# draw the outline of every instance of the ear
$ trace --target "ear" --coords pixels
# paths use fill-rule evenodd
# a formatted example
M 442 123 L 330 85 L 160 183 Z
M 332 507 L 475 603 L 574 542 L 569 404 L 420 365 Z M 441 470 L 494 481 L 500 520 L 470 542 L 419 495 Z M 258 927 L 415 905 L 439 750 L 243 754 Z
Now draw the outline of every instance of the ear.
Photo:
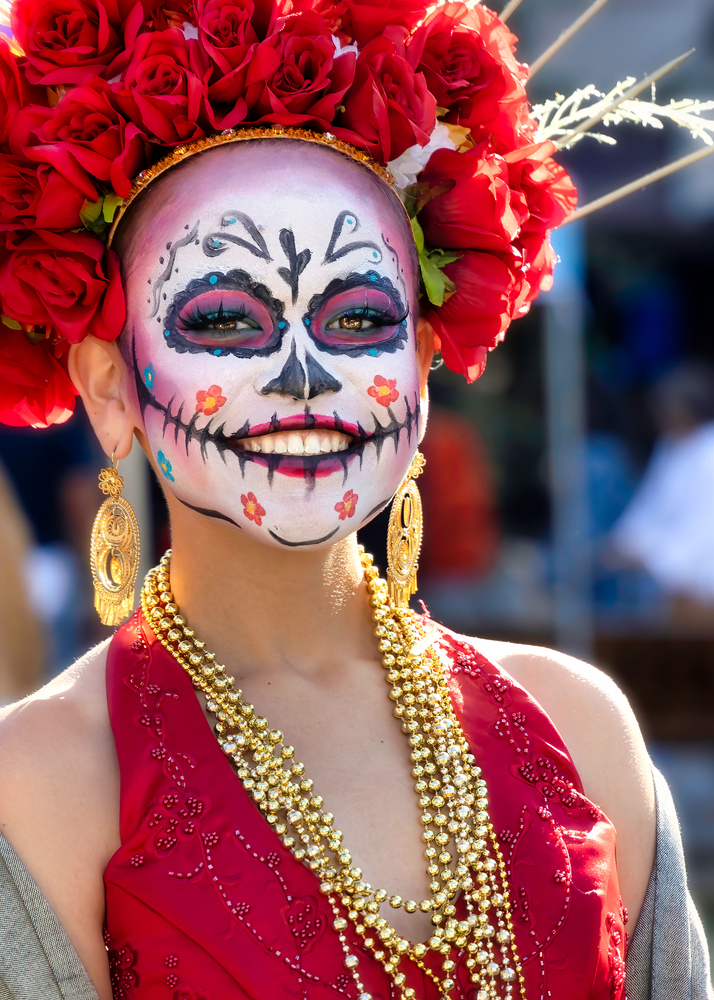
M 427 384 L 429 372 L 433 361 L 434 351 L 434 341 L 433 328 L 426 318 L 420 316 L 417 322 L 416 330 L 417 362 L 419 374 L 420 392 L 422 400 L 426 399 Z
M 137 424 L 136 413 L 128 392 L 128 375 L 126 366 L 116 342 L 106 342 L 88 334 L 82 342 L 71 347 L 69 357 L 69 373 L 73 383 L 82 399 L 89 418 L 102 448 L 107 456 L 113 455 L 118 460 L 125 458 L 131 449 L 134 431 Z

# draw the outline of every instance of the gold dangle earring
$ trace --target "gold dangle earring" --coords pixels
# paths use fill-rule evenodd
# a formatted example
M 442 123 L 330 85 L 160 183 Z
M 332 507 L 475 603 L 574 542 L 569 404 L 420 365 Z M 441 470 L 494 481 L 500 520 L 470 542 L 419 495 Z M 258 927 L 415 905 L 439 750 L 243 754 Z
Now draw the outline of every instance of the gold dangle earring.
M 408 473 L 396 494 L 391 507 L 387 539 L 387 580 L 390 599 L 396 607 L 408 607 L 410 598 L 417 590 L 416 577 L 423 532 L 423 518 L 421 497 L 415 481 L 425 467 L 425 457 L 417 450 Z
M 138 573 L 140 554 L 139 528 L 132 506 L 120 495 L 125 483 L 117 470 L 113 452 L 110 468 L 102 469 L 99 475 L 99 488 L 107 497 L 100 508 L 93 526 L 90 547 L 90 562 L 95 594 L 95 607 L 103 624 L 110 626 L 120 625 L 131 613 L 134 603 L 134 590 Z

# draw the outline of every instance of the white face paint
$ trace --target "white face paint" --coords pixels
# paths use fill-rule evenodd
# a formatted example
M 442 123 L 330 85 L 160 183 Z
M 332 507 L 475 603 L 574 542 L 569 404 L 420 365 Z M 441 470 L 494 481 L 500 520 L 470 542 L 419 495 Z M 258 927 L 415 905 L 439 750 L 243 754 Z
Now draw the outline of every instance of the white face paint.
M 277 140 L 218 148 L 192 160 L 143 198 L 123 255 L 128 307 L 124 348 L 133 372 L 146 436 L 165 486 L 183 503 L 208 516 L 228 521 L 265 543 L 293 547 L 328 545 L 360 527 L 387 504 L 408 470 L 419 440 L 421 415 L 415 338 L 416 282 L 408 232 L 395 199 L 366 169 L 329 150 L 299 142 Z

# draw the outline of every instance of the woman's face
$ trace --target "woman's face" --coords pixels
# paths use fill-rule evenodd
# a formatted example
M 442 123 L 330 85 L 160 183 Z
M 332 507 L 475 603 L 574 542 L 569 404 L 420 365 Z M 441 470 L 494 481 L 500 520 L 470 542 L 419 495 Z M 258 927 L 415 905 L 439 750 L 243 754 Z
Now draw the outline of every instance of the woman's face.
M 285 140 L 224 146 L 191 160 L 143 197 L 122 254 L 129 316 L 123 340 L 148 443 L 163 483 L 180 502 L 208 517 L 221 519 L 267 543 L 289 548 L 328 545 L 360 527 L 386 505 L 406 474 L 420 438 L 422 405 L 416 344 L 416 278 L 408 231 L 398 203 L 364 168 L 325 148 Z

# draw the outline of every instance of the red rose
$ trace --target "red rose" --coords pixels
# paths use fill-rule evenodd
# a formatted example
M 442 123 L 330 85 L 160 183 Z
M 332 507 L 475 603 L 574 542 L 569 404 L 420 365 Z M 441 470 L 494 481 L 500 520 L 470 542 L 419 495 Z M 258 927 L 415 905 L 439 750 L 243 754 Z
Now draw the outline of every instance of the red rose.
M 40 189 L 36 167 L 22 158 L 0 153 L 0 232 L 34 225 L 37 204 L 40 197 Z
M 436 100 L 429 91 L 423 74 L 415 73 L 403 55 L 403 45 L 397 44 L 398 35 L 394 29 L 387 29 L 384 36 L 374 39 L 360 52 L 357 62 L 354 82 L 344 98 L 345 112 L 338 118 L 339 126 L 331 129 L 338 137 L 368 150 L 374 159 L 382 163 L 395 159 L 413 144 L 426 145 L 435 124 Z
M 105 248 L 101 240 L 88 233 L 56 233 L 38 230 L 21 242 L 0 268 L 0 292 L 5 314 L 27 326 L 48 328 L 71 343 L 79 343 L 88 333 L 107 341 L 115 339 L 121 331 L 125 320 L 125 306 L 118 259 L 114 252 Z
M 540 291 L 548 291 L 553 285 L 553 272 L 557 259 L 549 238 L 549 230 L 539 232 L 523 233 L 520 239 L 515 242 L 523 258 L 522 271 L 524 282 L 524 292 L 520 306 L 518 310 L 518 315 L 523 315 L 529 311 L 531 302 L 536 298 Z
M 180 29 L 170 28 L 164 31 L 144 33 L 138 37 L 131 59 L 120 82 L 114 85 L 115 102 L 124 114 L 162 144 L 171 145 L 191 141 L 202 136 L 205 113 L 206 80 L 211 70 L 206 56 L 197 39 L 186 39 Z
M 49 112 L 41 126 L 33 131 L 34 143 L 24 149 L 25 156 L 34 161 L 50 163 L 72 185 L 83 192 L 91 200 L 96 201 L 99 196 L 92 182 L 97 180 L 110 183 L 116 194 L 126 198 L 131 188 L 131 181 L 145 164 L 144 137 L 135 124 L 126 122 L 111 104 L 109 86 L 98 79 L 93 86 L 74 87 L 60 101 L 53 112 Z
M 11 19 L 13 33 L 27 57 L 27 73 L 29 82 L 51 85 L 79 84 L 99 75 L 111 78 L 125 66 L 144 18 L 143 5 L 135 0 L 15 0 L 12 6 Z
M 565 169 L 551 157 L 556 147 L 550 142 L 544 142 L 508 152 L 504 158 L 508 168 L 513 207 L 524 231 L 532 232 L 556 228 L 571 214 L 577 202 L 577 191 Z
M 65 368 L 55 355 L 56 348 L 47 338 L 37 343 L 31 343 L 22 331 L 10 329 L 4 324 L 0 324 L 0 422 L 12 426 L 29 426 L 40 428 L 66 421 L 73 412 L 75 403 L 75 392 Z
M 466 251 L 459 260 L 446 266 L 445 273 L 456 285 L 457 290 L 439 309 L 429 306 L 424 314 L 434 329 L 436 349 L 441 351 L 444 362 L 451 370 L 465 375 L 470 383 L 481 375 L 485 366 L 488 350 L 502 340 L 517 307 L 523 281 L 504 262 L 492 254 Z
M 10 231 L 24 228 L 65 230 L 82 227 L 80 213 L 86 200 L 84 194 L 72 186 L 55 170 L 46 163 L 38 167 L 22 158 L 0 154 L 0 231 Z
M 491 119 L 493 93 L 487 87 L 485 92 L 479 90 L 457 102 L 446 117 L 447 121 L 469 127 L 472 131 L 471 138 L 476 142 L 488 137 L 495 152 L 504 153 L 518 146 L 530 143 L 536 127 L 535 123 L 529 116 L 529 106 L 525 91 L 528 70 L 515 57 L 516 38 L 491 10 L 480 4 L 469 11 L 468 23 L 474 26 L 487 52 L 497 64 L 504 88 L 498 99 L 499 103 L 498 114 Z
M 150 27 L 156 31 L 162 31 L 170 27 L 181 28 L 185 22 L 191 22 L 193 5 L 190 0 L 161 0 L 151 6 Z M 149 5 L 144 1 L 145 8 Z
M 331 29 L 343 43 L 356 42 L 360 49 L 364 48 L 370 41 L 382 35 L 386 29 L 392 27 L 403 28 L 408 33 L 415 27 L 424 15 L 424 7 L 420 0 L 385 0 L 381 3 L 374 3 L 368 0 L 292 0 L 293 10 L 313 9 L 324 16 Z
M 25 102 L 23 82 L 16 59 L 6 38 L 0 35 L 0 143 L 5 144 L 8 140 L 9 131 L 13 121 Z
M 246 76 L 258 38 L 252 19 L 256 12 L 253 0 L 196 0 L 195 13 L 199 39 L 211 63 L 211 73 L 208 86 L 209 112 L 214 129 L 231 128 L 245 118 L 248 107 L 244 97 Z
M 507 166 L 503 158 L 486 152 L 483 144 L 464 153 L 448 150 L 438 150 L 432 155 L 419 179 L 435 186 L 447 179 L 457 182 L 450 190 L 432 199 L 420 212 L 419 219 L 427 239 L 433 246 L 444 248 L 462 248 L 505 252 L 519 231 L 519 222 L 511 208 Z
M 321 15 L 309 11 L 288 19 L 278 32 L 259 44 L 252 59 L 247 78 L 249 101 L 253 106 L 251 118 L 260 121 L 268 121 L 283 125 L 293 125 L 310 122 L 327 129 L 334 119 L 336 111 L 354 77 L 356 56 L 352 50 L 336 58 L 333 37 Z
M 488 123 L 499 114 L 499 101 L 507 87 L 505 71 L 501 63 L 488 49 L 479 31 L 484 10 L 480 6 L 472 12 L 462 3 L 449 3 L 433 11 L 413 35 L 407 48 L 407 57 L 414 69 L 423 72 L 430 90 L 435 95 L 438 106 L 452 110 L 448 120 L 457 121 L 462 114 L 472 122 Z

